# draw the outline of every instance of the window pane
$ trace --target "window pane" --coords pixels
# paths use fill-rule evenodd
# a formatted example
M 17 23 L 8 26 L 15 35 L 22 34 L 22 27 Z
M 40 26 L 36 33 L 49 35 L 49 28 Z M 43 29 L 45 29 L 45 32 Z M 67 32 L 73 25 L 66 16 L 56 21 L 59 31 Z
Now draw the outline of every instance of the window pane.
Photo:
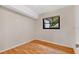
M 50 23 L 49 20 L 44 20 L 44 23 Z
M 45 24 L 45 28 L 50 28 L 50 24 Z
M 59 26 L 58 22 L 57 24 L 53 26 L 49 26 L 52 28 L 58 28 L 58 24 Z

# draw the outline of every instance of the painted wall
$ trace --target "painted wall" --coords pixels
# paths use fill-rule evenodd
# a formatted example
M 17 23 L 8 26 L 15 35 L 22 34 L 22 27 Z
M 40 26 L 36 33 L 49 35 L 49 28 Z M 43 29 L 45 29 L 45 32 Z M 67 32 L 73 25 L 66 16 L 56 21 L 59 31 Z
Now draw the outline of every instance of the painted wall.
M 69 7 L 62 8 L 55 11 L 52 11 L 47 13 L 41 14 L 38 21 L 37 22 L 37 34 L 36 35 L 37 39 L 41 39 L 48 40 L 48 41 L 56 43 L 62 45 L 69 47 L 73 47 L 74 49 L 75 45 L 75 23 L 73 22 L 75 22 L 74 18 L 75 20 L 74 13 L 74 6 L 67 6 Z M 51 29 L 43 29 L 43 23 L 42 18 L 53 16 L 57 16 L 55 15 L 60 15 L 60 29 L 59 30 L 55 29 L 57 30 Z
M 24 42 L 28 42 L 30 40 L 34 38 L 34 32 L 35 34 L 34 29 L 35 29 L 34 26 L 35 21 L 32 19 L 18 14 L 4 8 L 0 7 L 0 50 L 2 50 L 15 46 Z
M 76 35 L 76 44 L 79 44 L 79 5 L 78 5 L 76 6 L 75 7 L 75 17 L 76 23 L 75 21 L 76 27 L 75 25 L 76 33 L 75 31 Z

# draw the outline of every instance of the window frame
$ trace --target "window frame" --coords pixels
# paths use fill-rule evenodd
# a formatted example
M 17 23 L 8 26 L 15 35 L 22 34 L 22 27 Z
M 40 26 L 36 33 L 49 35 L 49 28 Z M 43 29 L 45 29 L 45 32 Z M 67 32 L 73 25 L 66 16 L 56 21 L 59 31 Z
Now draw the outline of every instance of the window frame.
M 46 24 L 52 24 L 50 23 L 45 23 L 44 21 L 48 19 L 43 18 L 43 29 L 60 29 L 60 16 L 57 17 L 59 17 L 58 22 L 58 24 L 59 22 L 58 27 L 51 28 L 50 26 L 50 28 L 46 28 L 45 25 Z

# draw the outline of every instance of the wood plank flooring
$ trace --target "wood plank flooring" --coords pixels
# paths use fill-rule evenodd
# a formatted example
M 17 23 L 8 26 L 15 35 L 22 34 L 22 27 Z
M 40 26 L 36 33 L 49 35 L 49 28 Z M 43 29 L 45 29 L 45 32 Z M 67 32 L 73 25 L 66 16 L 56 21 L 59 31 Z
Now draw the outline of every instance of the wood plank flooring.
M 25 44 L 12 49 L 11 49 L 7 51 L 1 52 L 0 54 L 73 54 L 74 52 L 72 48 L 61 46 L 54 44 L 53 44 L 46 42 L 38 40 L 34 40 L 30 42 Z

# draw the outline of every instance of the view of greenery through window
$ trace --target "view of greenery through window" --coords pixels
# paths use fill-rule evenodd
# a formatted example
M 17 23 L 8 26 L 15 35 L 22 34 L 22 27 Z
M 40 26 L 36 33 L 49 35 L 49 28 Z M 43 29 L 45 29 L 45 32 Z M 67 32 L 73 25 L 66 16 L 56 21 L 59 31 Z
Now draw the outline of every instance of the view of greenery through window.
M 60 22 L 60 16 L 53 16 L 55 17 L 50 17 L 42 19 L 44 20 L 43 24 L 44 22 L 44 28 L 49 28 L 47 29 L 53 28 L 51 29 L 58 28 L 59 28 Z

